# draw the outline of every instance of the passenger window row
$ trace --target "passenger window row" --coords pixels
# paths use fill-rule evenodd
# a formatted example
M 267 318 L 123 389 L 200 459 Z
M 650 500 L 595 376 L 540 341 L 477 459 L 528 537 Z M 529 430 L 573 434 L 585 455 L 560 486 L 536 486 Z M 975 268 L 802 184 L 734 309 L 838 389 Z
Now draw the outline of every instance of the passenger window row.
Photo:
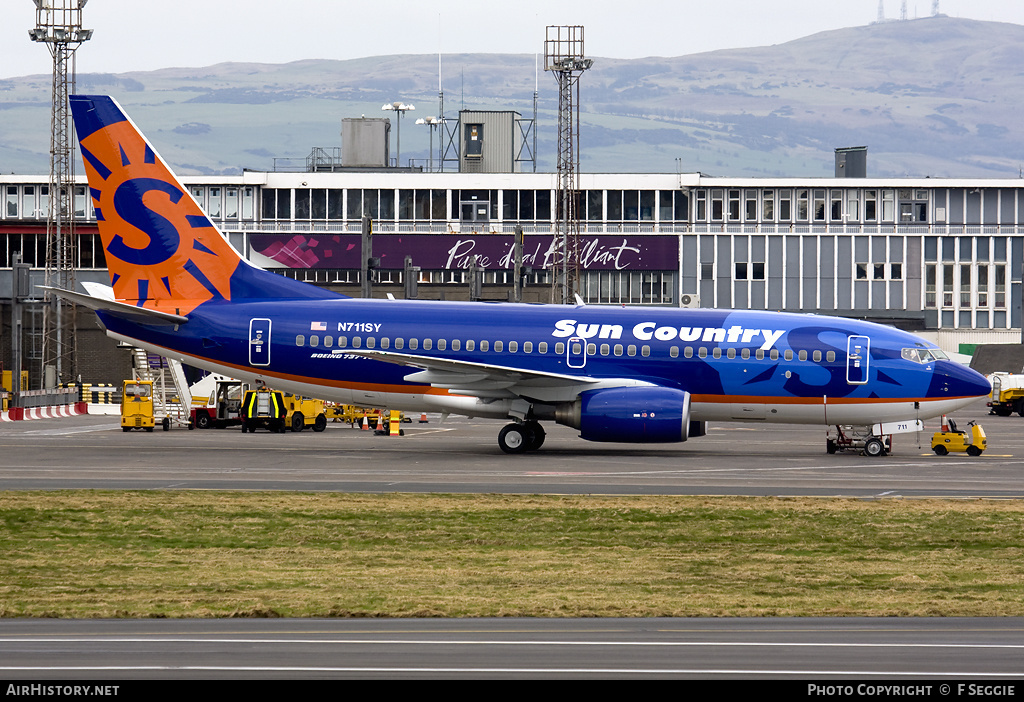
M 435 348 L 439 351 L 461 351 L 464 347 L 467 352 L 477 351 L 500 353 L 514 353 L 534 354 L 534 343 L 529 341 L 524 342 L 510 341 L 507 345 L 502 341 L 472 340 L 420 339 L 395 339 L 368 337 L 326 336 L 310 335 L 308 341 L 311 348 L 362 349 L 388 349 L 416 351 L 421 350 L 429 351 Z M 743 348 L 739 349 L 714 347 L 710 349 L 700 346 L 696 348 L 696 358 L 705 359 L 710 355 L 714 360 L 724 358 L 748 360 L 753 356 L 757 360 L 793 360 L 822 362 L 822 350 L 815 350 L 809 355 L 807 350 L 794 351 L 789 348 L 783 351 Z M 600 344 L 600 356 L 635 357 L 639 350 L 636 345 L 608 344 Z M 569 349 L 572 355 L 580 357 L 583 353 L 582 343 L 573 341 Z M 560 356 L 566 354 L 566 344 L 558 341 L 554 346 L 554 354 Z M 687 359 L 694 358 L 695 346 L 684 346 L 681 355 Z M 536 346 L 537 353 L 541 355 L 548 354 L 549 342 L 539 342 Z M 586 356 L 598 356 L 598 346 L 593 343 L 587 343 Z M 641 345 L 639 351 L 641 357 L 651 357 L 651 346 Z M 299 347 L 306 347 L 307 337 L 301 334 L 296 337 L 295 345 Z M 837 354 L 831 350 L 823 354 L 826 362 L 834 362 Z M 669 351 L 670 358 L 680 357 L 680 347 L 672 346 Z

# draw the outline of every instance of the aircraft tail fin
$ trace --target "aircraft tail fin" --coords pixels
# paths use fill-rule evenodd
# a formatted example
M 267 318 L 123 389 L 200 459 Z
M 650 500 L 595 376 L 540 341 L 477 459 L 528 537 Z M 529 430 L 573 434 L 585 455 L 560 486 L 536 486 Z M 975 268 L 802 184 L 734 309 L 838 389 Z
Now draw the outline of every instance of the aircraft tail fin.
M 69 97 L 115 298 L 130 305 L 184 315 L 203 303 L 214 300 L 309 298 L 335 298 L 344 296 L 254 267 L 237 253 L 114 99 L 108 96 L 75 96 Z

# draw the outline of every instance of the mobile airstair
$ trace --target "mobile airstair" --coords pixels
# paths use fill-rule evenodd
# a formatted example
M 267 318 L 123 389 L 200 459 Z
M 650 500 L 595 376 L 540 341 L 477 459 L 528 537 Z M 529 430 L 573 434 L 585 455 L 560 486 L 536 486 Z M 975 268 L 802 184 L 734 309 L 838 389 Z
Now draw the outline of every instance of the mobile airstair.
M 187 427 L 189 423 L 192 400 L 190 388 L 185 378 L 181 362 L 150 353 L 143 349 L 135 347 L 132 352 L 134 372 L 139 380 L 153 380 L 154 408 L 154 417 L 164 418 L 164 428 L 168 430 L 171 424 Z

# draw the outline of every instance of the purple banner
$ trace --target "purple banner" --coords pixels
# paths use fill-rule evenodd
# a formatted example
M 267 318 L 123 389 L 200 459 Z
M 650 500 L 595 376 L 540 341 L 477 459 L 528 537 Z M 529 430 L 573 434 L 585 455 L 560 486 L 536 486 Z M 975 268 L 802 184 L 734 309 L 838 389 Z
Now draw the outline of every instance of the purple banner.
M 471 268 L 474 255 L 479 265 L 486 269 L 513 269 L 514 235 L 438 234 L 378 234 L 373 237 L 373 256 L 381 258 L 381 269 L 403 269 L 406 255 L 412 256 L 412 264 L 427 270 L 454 270 Z M 679 261 L 678 238 L 673 235 L 629 234 L 582 235 L 578 237 L 580 267 L 586 270 L 676 270 Z M 360 234 L 298 234 L 251 234 L 250 243 L 253 250 L 287 268 L 360 269 Z M 550 234 L 525 234 L 523 249 L 523 265 L 539 269 L 559 265 L 562 259 L 558 240 Z

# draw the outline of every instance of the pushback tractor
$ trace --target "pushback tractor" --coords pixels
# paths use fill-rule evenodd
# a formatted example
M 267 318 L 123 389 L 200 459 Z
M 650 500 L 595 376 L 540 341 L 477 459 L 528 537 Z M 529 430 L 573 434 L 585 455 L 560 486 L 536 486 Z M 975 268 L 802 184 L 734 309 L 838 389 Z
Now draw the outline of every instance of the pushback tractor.
M 974 421 L 969 422 L 967 431 L 959 430 L 954 420 L 950 418 L 944 421 L 942 430 L 933 434 L 931 448 L 939 456 L 954 452 L 965 452 L 971 456 L 980 456 L 987 447 L 987 439 L 984 429 Z
M 155 425 L 153 391 L 153 382 L 149 380 L 124 380 L 122 387 L 121 426 L 123 431 L 128 432 L 134 429 L 142 429 L 153 433 Z
M 286 429 L 286 417 L 287 411 L 282 392 L 261 388 L 260 389 L 247 391 L 243 398 L 241 411 L 242 417 L 242 433 L 253 432 L 260 427 L 264 427 L 274 433 L 284 433 Z

